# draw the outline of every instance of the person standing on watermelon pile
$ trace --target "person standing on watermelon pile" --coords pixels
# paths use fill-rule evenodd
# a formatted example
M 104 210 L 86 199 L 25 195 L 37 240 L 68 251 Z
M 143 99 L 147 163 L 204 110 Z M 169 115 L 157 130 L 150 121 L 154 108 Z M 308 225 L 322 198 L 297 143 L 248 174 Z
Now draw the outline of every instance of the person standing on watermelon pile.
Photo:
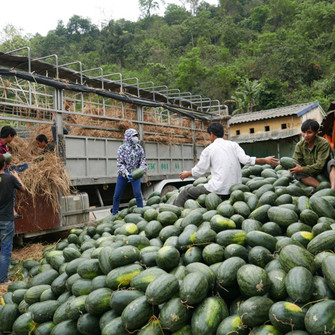
M 297 143 L 293 157 L 298 163 L 294 162 L 295 167 L 289 170 L 293 174 L 296 179 L 309 186 L 317 187 L 320 183 L 315 177 L 319 174 L 323 174 L 329 177 L 332 189 L 335 189 L 335 160 L 331 158 L 331 150 L 329 142 L 324 138 L 318 135 L 319 128 L 320 126 L 318 122 L 312 119 L 308 119 L 302 123 L 301 130 L 303 139 Z
M 220 196 L 224 200 L 229 198 L 230 188 L 234 185 L 242 182 L 242 175 L 241 164 L 246 165 L 264 164 L 277 165 L 279 160 L 271 156 L 264 158 L 251 157 L 245 154 L 244 150 L 235 142 L 223 139 L 224 131 L 224 126 L 220 123 L 211 123 L 207 130 L 211 144 L 205 148 L 202 152 L 198 163 L 193 167 L 191 171 L 184 171 L 179 175 L 182 180 L 191 176 L 196 178 L 206 174 L 207 172 L 211 172 L 211 177 L 208 183 L 196 187 L 192 186 L 184 189 L 173 203 L 181 208 L 188 199 L 196 199 L 202 194 L 208 194 L 212 192 Z
M 123 143 L 119 148 L 117 154 L 117 164 L 118 174 L 113 200 L 112 214 L 115 215 L 119 210 L 120 201 L 127 183 L 130 182 L 132 186 L 133 191 L 136 201 L 137 207 L 143 207 L 143 199 L 141 191 L 141 178 L 134 180 L 131 175 L 134 170 L 138 168 L 142 168 L 144 173 L 146 172 L 146 160 L 144 151 L 143 147 L 139 143 L 138 132 L 134 129 L 129 129 L 125 131 L 124 145 Z
M 6 164 L 4 155 L 0 153 L 0 231 L 1 243 L 0 266 L 0 284 L 8 284 L 8 271 L 12 250 L 13 239 L 15 230 L 14 222 L 13 205 L 14 207 L 13 198 L 13 194 L 15 190 L 19 190 L 24 191 L 25 187 L 18 175 L 17 171 L 12 171 L 11 174 L 5 174 L 5 168 Z

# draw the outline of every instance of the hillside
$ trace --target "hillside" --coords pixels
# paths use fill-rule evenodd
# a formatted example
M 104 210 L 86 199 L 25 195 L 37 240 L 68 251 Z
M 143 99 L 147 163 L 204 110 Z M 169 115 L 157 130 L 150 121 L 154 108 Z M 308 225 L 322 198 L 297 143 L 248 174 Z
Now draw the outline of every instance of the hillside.
M 142 82 L 154 81 L 156 85 L 164 85 L 219 100 L 228 104 L 231 112 L 244 112 L 318 100 L 325 110 L 334 98 L 335 79 L 334 74 L 335 46 L 333 42 L 335 37 L 335 3 L 327 1 L 261 0 L 221 0 L 218 7 L 202 2 L 193 15 L 182 6 L 168 5 L 163 16 L 149 15 L 135 22 L 120 20 L 116 21 L 112 20 L 101 29 L 87 19 L 74 15 L 66 24 L 60 21 L 55 29 L 48 32 L 47 36 L 22 36 L 14 29 L 7 31 L 7 40 L 0 46 L 0 50 L 7 51 L 22 46 L 29 45 L 33 56 L 38 57 L 53 54 L 58 54 L 60 64 L 78 60 L 82 61 L 85 68 L 103 67 L 105 73 L 122 72 L 125 77 L 138 77 Z

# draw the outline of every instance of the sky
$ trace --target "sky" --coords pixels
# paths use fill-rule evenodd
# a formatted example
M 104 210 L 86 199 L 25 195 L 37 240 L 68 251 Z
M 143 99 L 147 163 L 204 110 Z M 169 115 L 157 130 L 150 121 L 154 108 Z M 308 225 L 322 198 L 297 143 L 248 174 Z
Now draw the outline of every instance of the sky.
M 3 15 L 0 24 L 0 31 L 9 24 L 20 30 L 22 35 L 30 34 L 34 35 L 38 33 L 45 36 L 49 30 L 55 29 L 59 20 L 63 20 L 64 26 L 73 15 L 78 15 L 85 18 L 89 18 L 91 22 L 101 28 L 104 24 L 112 19 L 117 20 L 122 18 L 132 21 L 137 21 L 140 15 L 138 0 L 95 0 L 91 1 L 83 0 L 59 0 L 55 1 L 37 0 L 28 1 L 24 0 L 1 1 L 1 11 L 7 15 Z M 182 2 L 177 0 L 165 0 L 166 6 L 169 3 L 175 3 L 181 5 Z M 219 0 L 206 0 L 209 4 L 217 5 Z M 164 12 L 163 10 L 158 14 L 162 15 Z

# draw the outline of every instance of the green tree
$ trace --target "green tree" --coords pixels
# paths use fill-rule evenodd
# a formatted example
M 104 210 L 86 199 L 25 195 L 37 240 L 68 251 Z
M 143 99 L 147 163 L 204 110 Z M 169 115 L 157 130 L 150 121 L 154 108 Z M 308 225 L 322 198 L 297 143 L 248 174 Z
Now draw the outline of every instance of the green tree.
M 176 75 L 175 86 L 179 88 L 183 91 L 190 91 L 196 94 L 200 93 L 200 86 L 201 82 L 205 79 L 208 72 L 207 68 L 203 66 L 200 56 L 200 50 L 197 46 L 191 50 L 191 51 L 187 53 L 185 57 L 180 57 L 178 68 Z
M 149 18 L 152 16 L 152 12 L 158 9 L 159 9 L 159 5 L 158 1 L 154 0 L 139 0 L 139 6 L 142 18 Z
M 190 15 L 186 10 L 186 9 L 175 4 L 169 4 L 166 8 L 165 12 L 164 13 L 164 18 L 168 25 L 179 25 L 189 17 Z
M 257 101 L 258 109 L 263 110 L 270 109 L 280 107 L 285 105 L 286 101 L 283 93 L 287 88 L 287 83 L 284 83 L 277 80 L 271 80 L 267 78 L 262 78 L 259 92 Z
M 126 60 L 128 54 L 132 52 L 131 43 L 134 37 L 133 30 L 133 24 L 130 22 L 122 19 L 117 21 L 110 21 L 108 25 L 103 29 L 103 33 L 104 37 L 102 44 L 103 44 L 102 49 L 103 48 L 106 60 L 117 63 L 121 71 L 124 68 Z
M 236 103 L 236 107 L 232 113 L 232 115 L 242 113 L 247 113 L 255 111 L 257 105 L 257 101 L 260 91 L 261 84 L 257 80 L 251 81 L 247 78 L 242 81 L 232 97 L 230 98 Z
M 0 40 L 2 43 L 1 47 L 2 51 L 9 51 L 28 46 L 29 42 L 28 38 L 27 37 L 22 35 L 22 29 L 9 24 L 10 25 L 5 26 L 3 30 L 3 31 L 0 32 Z
M 271 19 L 273 25 L 276 29 L 285 25 L 288 25 L 295 20 L 293 20 L 296 13 L 297 6 L 297 2 L 296 2 L 292 0 L 270 0 L 270 6 L 271 14 L 270 21 Z
M 251 11 L 251 17 L 250 15 L 251 21 L 251 28 L 260 32 L 261 32 L 263 28 L 269 17 L 270 13 L 270 9 L 268 5 L 264 5 L 256 7 Z

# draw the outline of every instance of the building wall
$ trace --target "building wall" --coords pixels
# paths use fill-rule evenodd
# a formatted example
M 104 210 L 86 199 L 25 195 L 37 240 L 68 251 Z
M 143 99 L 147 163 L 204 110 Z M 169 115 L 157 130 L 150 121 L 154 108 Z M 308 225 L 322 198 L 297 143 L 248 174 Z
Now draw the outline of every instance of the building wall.
M 279 159 L 282 157 L 292 157 L 294 152 L 296 143 L 301 139 L 299 135 L 293 137 L 282 139 L 277 141 L 271 140 L 259 142 L 247 143 L 241 143 L 240 145 L 248 155 L 258 157 L 258 158 L 270 156 L 274 156 Z
M 325 114 L 321 107 L 319 106 L 305 113 L 301 116 L 293 115 L 260 120 L 234 124 L 229 124 L 229 139 L 240 143 L 244 143 L 252 141 L 259 141 L 260 139 L 263 141 L 269 139 L 277 139 L 299 135 L 301 131 L 301 124 L 307 119 L 314 119 L 321 124 Z
M 284 123 L 287 129 L 298 129 L 300 132 L 301 123 L 300 118 L 296 116 L 290 116 L 288 117 L 276 118 L 249 122 L 230 125 L 230 136 L 238 136 L 236 131 L 240 131 L 240 135 L 246 134 L 250 134 L 250 129 L 252 128 L 254 129 L 254 133 L 267 131 L 265 129 L 266 126 L 269 127 L 269 131 L 277 130 L 281 130 Z
M 319 106 L 306 113 L 301 116 L 301 123 L 308 119 L 312 119 L 316 120 L 321 126 L 321 124 L 326 114 L 322 108 L 322 107 Z

